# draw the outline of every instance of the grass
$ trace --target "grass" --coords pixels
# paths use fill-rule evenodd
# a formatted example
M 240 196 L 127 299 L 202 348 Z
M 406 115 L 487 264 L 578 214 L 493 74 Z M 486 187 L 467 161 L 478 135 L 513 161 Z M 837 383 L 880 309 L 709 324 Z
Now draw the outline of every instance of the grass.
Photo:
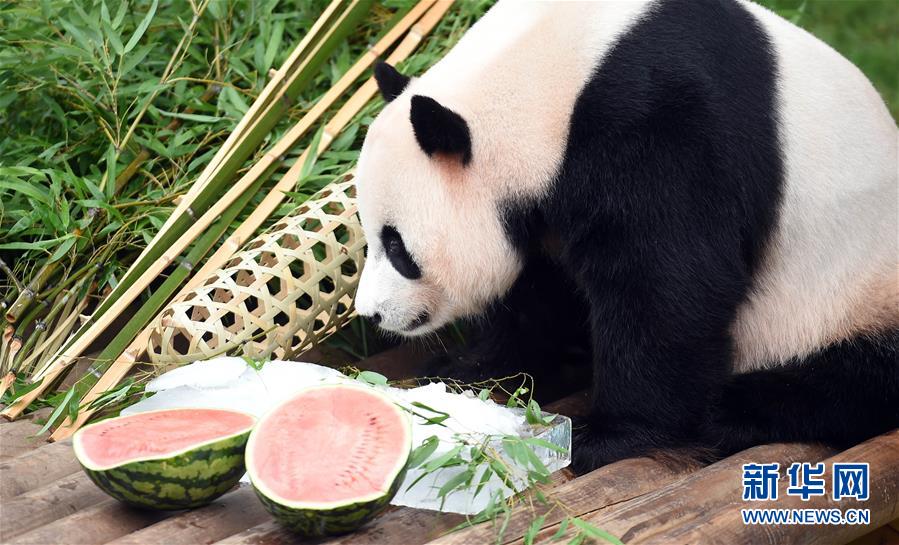
M 73 311 L 72 301 L 86 301 L 85 313 L 116 284 L 265 85 L 269 69 L 279 66 L 327 4 L 327 0 L 212 0 L 198 18 L 205 1 L 161 0 L 20 0 L 0 3 L 0 125 L 7 130 L 0 144 L 0 306 L 17 314 L 15 324 L 0 323 L 0 332 L 19 343 L 19 362 Z M 764 4 L 823 39 L 862 68 L 886 99 L 895 118 L 899 113 L 899 85 L 896 68 L 898 13 L 892 0 L 761 0 Z M 380 0 L 350 38 L 340 45 L 261 148 L 266 149 L 328 89 L 412 0 Z M 383 103 L 374 99 L 316 162 L 269 221 L 273 222 L 354 165 L 364 133 Z M 418 75 L 443 55 L 490 4 L 489 0 L 460 1 L 401 69 Z M 384 345 L 358 320 L 332 341 L 356 357 L 366 356 Z M 276 182 L 312 137 L 293 149 L 266 187 Z M 9 308 L 27 292 L 34 292 L 20 308 Z M 167 268 L 153 287 L 160 285 L 176 268 Z

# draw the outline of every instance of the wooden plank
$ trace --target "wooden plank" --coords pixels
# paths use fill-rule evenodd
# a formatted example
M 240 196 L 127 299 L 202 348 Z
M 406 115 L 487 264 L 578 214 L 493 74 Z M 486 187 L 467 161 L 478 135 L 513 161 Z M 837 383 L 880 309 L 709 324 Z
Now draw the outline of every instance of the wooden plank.
M 871 525 L 832 525 L 817 527 L 802 525 L 744 525 L 740 513 L 746 504 L 738 501 L 730 503 L 680 526 L 658 533 L 644 543 L 698 543 L 733 545 L 747 545 L 789 543 L 793 545 L 837 545 L 851 541 L 878 527 L 887 525 L 899 516 L 899 428 L 824 460 L 827 469 L 825 475 L 828 493 L 824 496 L 815 496 L 806 501 L 797 496 L 785 494 L 789 481 L 782 478 L 779 484 L 778 500 L 764 506 L 780 509 L 851 509 L 870 509 Z M 838 501 L 832 500 L 831 466 L 835 462 L 866 462 L 870 464 L 870 498 L 863 502 L 845 498 Z
M 154 523 L 170 515 L 170 512 L 136 510 L 113 499 L 109 499 L 103 502 L 16 537 L 5 543 L 9 545 L 43 545 L 63 543 L 67 545 L 95 545 L 107 542 Z
M 899 532 L 891 525 L 885 525 L 855 540 L 845 545 L 878 545 L 899 544 Z
M 37 436 L 42 427 L 33 420 L 22 420 L 11 422 L 3 420 L 0 426 L 0 461 L 5 461 L 35 449 L 41 446 L 45 443 L 45 438 Z
M 720 461 L 655 490 L 621 503 L 590 509 L 576 514 L 582 519 L 618 537 L 625 542 L 630 544 L 671 527 L 678 526 L 726 503 L 741 500 L 741 464 L 753 462 L 777 462 L 789 464 L 793 461 L 816 461 L 824 458 L 833 451 L 817 445 L 795 444 L 772 444 L 752 448 Z M 558 529 L 558 523 L 543 527 L 534 543 L 549 543 L 549 539 Z M 575 534 L 570 528 L 565 540 L 570 539 Z M 522 543 L 520 538 L 513 543 Z
M 6 499 L 46 485 L 80 471 L 80 466 L 75 457 L 70 440 L 58 443 L 46 444 L 38 448 L 11 459 L 0 461 L 0 499 Z
M 536 518 L 545 515 L 544 525 L 558 524 L 569 512 L 580 513 L 619 503 L 649 492 L 675 480 L 690 470 L 686 467 L 674 468 L 648 458 L 634 458 L 608 465 L 568 482 L 549 489 L 544 493 L 550 501 L 548 506 L 521 504 L 515 507 L 505 533 L 503 543 L 520 538 Z M 432 545 L 479 545 L 496 542 L 496 529 L 491 524 L 482 524 L 446 536 L 433 542 Z M 560 509 L 559 504 L 564 505 L 564 509 Z
M 367 358 L 354 365 L 360 369 L 377 372 L 392 380 L 400 380 L 407 379 L 421 375 L 425 362 L 434 355 L 419 343 L 412 342 L 403 344 Z
M 228 493 L 210 504 L 203 507 L 187 511 L 110 542 L 116 545 L 129 545 L 155 543 L 170 545 L 191 545 L 201 543 L 212 543 L 270 519 L 251 486 L 245 485 L 240 488 Z
M 13 537 L 72 514 L 80 510 L 108 499 L 108 496 L 92 483 L 86 474 L 79 472 L 40 488 L 12 498 L 3 500 L 2 511 L 3 522 L 0 526 L 0 542 L 5 542 Z
M 298 540 L 297 536 L 284 528 L 274 520 L 271 520 L 257 525 L 215 543 L 214 545 L 277 545 L 294 543 Z
M 445 533 L 464 521 L 464 515 L 407 508 L 396 508 L 385 514 L 372 523 L 351 534 L 332 539 L 326 543 L 330 545 L 382 545 L 389 544 L 418 545 L 429 543 L 434 539 Z

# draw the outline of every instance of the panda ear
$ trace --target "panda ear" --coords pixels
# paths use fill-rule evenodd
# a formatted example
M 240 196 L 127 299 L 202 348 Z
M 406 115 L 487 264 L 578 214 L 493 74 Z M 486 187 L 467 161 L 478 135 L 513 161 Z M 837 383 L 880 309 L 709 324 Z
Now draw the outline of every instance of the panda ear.
M 471 137 L 467 123 L 460 115 L 439 104 L 436 100 L 426 96 L 414 95 L 411 99 L 411 105 L 410 118 L 416 138 L 421 148 L 428 156 L 432 156 L 436 153 L 442 153 L 460 156 L 463 165 L 467 165 L 471 159 Z
M 374 71 L 374 76 L 383 97 L 386 102 L 390 102 L 400 95 L 410 81 L 410 78 L 400 73 L 392 66 L 380 60 L 375 66 Z

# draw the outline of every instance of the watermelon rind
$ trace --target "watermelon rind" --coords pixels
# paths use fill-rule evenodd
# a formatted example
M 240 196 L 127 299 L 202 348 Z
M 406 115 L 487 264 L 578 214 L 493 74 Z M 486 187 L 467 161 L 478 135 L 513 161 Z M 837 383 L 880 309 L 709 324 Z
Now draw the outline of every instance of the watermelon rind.
M 150 456 L 111 466 L 103 466 L 93 463 L 79 439 L 90 426 L 86 427 L 75 434 L 73 444 L 76 457 L 87 475 L 96 485 L 113 498 L 135 507 L 157 510 L 182 510 L 206 505 L 236 486 L 245 472 L 245 450 L 253 424 L 231 435 L 216 438 L 160 456 Z
M 385 509 L 396 494 L 404 478 L 412 448 L 412 428 L 410 416 L 391 399 L 382 393 L 370 387 L 347 384 L 332 384 L 306 388 L 290 398 L 286 403 L 312 390 L 320 388 L 355 388 L 379 397 L 398 414 L 405 425 L 406 441 L 405 455 L 399 458 L 387 481 L 391 483 L 388 489 L 340 502 L 298 502 L 285 499 L 272 491 L 254 474 L 253 455 L 253 445 L 259 436 L 256 432 L 263 427 L 258 425 L 250 436 L 246 452 L 248 475 L 257 495 L 268 512 L 286 528 L 298 534 L 308 537 L 318 537 L 339 535 L 352 532 L 374 518 Z M 267 416 L 277 410 L 281 404 L 259 419 L 259 424 L 264 422 Z

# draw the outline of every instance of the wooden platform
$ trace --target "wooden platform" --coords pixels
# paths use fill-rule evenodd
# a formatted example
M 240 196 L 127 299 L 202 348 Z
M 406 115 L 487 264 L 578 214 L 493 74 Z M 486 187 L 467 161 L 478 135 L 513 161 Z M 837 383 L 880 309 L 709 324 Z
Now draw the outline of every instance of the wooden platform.
M 567 471 L 558 472 L 547 494 L 562 502 L 568 511 L 619 537 L 627 544 L 844 544 L 869 545 L 899 542 L 899 429 L 839 453 L 820 446 L 795 444 L 762 445 L 703 468 L 674 469 L 648 458 L 627 459 L 576 478 Z M 8 544 L 187 544 L 274 545 L 302 542 L 277 526 L 263 509 L 250 488 L 237 488 L 207 507 L 184 512 L 156 513 L 133 510 L 107 497 L 81 472 L 68 443 L 48 444 L 30 437 L 41 428 L 32 419 L 0 424 L 0 542 Z M 863 526 L 746 526 L 742 522 L 739 509 L 749 507 L 741 500 L 743 462 L 776 462 L 787 465 L 793 461 L 870 462 L 870 500 L 863 502 L 816 497 L 806 502 L 785 494 L 786 478 L 780 479 L 780 500 L 764 507 L 787 508 L 870 508 L 871 524 Z M 318 543 L 338 544 L 459 545 L 484 545 L 496 542 L 495 530 L 488 524 L 447 534 L 463 517 L 395 507 L 357 532 Z M 557 508 L 547 513 L 521 504 L 515 509 L 501 543 L 520 544 L 531 521 L 544 514 L 544 526 L 533 543 L 548 543 L 564 514 Z M 396 379 L 415 376 L 421 353 L 403 346 L 357 364 Z M 572 415 L 584 409 L 586 396 L 576 393 L 551 404 L 545 409 Z

